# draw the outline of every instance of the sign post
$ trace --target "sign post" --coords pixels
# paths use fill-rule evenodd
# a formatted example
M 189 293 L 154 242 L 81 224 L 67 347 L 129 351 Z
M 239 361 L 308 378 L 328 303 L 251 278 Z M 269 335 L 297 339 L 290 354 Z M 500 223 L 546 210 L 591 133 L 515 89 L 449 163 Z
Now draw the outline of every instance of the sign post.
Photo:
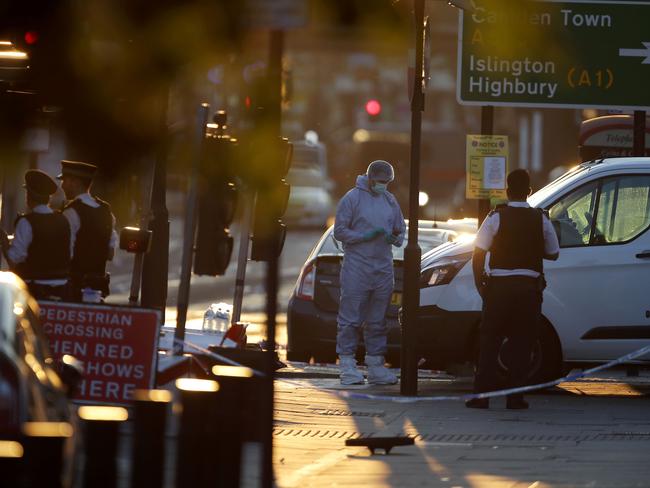
M 650 38 L 646 22 L 650 15 L 650 2 L 627 2 L 567 0 L 551 1 L 509 2 L 507 9 L 490 9 L 494 2 L 481 2 L 472 13 L 460 12 L 457 95 L 459 103 L 473 105 L 575 108 L 579 107 L 627 110 L 650 110 Z

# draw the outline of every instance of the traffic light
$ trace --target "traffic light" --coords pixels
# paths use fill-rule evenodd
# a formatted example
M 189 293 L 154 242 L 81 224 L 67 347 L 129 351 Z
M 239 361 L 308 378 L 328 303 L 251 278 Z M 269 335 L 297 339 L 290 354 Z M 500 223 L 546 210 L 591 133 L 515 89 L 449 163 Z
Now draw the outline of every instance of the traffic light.
M 382 106 L 378 99 L 371 99 L 366 102 L 365 107 L 366 114 L 368 115 L 368 122 L 376 122 L 381 118 Z
M 194 274 L 215 276 L 224 274 L 230 261 L 233 248 L 233 239 L 229 232 L 229 227 L 234 218 L 237 202 L 237 191 L 231 170 L 234 150 L 236 150 L 236 140 L 224 134 L 226 127 L 226 113 L 221 111 L 215 115 L 214 124 L 208 124 L 201 167 L 199 185 L 198 226 L 194 258 Z
M 267 169 L 264 180 L 258 182 L 253 228 L 251 259 L 255 261 L 268 261 L 280 254 L 284 245 L 286 234 L 286 226 L 280 219 L 287 209 L 290 191 L 290 186 L 284 178 L 289 170 L 293 149 L 292 144 L 285 138 L 279 138 L 274 141 L 269 151 L 265 153 L 267 157 Z

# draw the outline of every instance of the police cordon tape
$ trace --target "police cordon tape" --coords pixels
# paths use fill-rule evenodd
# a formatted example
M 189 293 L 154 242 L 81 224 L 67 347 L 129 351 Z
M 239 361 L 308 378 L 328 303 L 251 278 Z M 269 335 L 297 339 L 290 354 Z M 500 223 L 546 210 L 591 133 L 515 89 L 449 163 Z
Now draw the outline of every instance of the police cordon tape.
M 332 393 L 343 398 L 352 399 L 379 400 L 388 401 L 396 403 L 410 403 L 426 401 L 463 401 L 504 396 L 512 394 L 528 392 L 555 386 L 561 383 L 573 381 L 630 361 L 646 354 L 650 353 L 650 344 L 644 347 L 613 360 L 595 367 L 550 381 L 538 384 L 480 393 L 473 393 L 461 395 L 448 395 L 413 397 L 379 395 L 360 393 L 353 391 L 327 389 Z M 176 341 L 199 351 L 213 358 L 234 366 L 245 366 L 233 360 L 189 342 Z M 267 376 L 263 372 L 252 370 L 254 375 L 262 377 Z M 278 380 L 288 383 L 294 384 L 286 380 Z

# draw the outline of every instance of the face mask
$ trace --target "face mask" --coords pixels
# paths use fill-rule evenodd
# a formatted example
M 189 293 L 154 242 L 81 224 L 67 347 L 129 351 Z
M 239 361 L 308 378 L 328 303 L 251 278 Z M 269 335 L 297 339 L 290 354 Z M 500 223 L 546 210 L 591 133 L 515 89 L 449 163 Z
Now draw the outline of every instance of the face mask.
M 387 189 L 387 184 L 383 183 L 375 183 L 372 188 L 372 190 L 376 193 L 384 193 Z

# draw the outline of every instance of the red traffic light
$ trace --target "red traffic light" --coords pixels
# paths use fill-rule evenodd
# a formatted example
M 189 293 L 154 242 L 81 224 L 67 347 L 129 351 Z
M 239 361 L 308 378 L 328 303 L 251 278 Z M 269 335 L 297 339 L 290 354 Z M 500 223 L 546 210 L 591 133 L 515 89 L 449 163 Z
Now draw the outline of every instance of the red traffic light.
M 31 45 L 35 44 L 38 41 L 39 37 L 38 33 L 35 31 L 31 30 L 24 33 L 24 40 L 26 44 Z
M 365 107 L 366 112 L 371 116 L 376 116 L 380 114 L 382 109 L 381 105 L 379 101 L 375 99 L 370 99 L 372 100 L 367 101 Z

